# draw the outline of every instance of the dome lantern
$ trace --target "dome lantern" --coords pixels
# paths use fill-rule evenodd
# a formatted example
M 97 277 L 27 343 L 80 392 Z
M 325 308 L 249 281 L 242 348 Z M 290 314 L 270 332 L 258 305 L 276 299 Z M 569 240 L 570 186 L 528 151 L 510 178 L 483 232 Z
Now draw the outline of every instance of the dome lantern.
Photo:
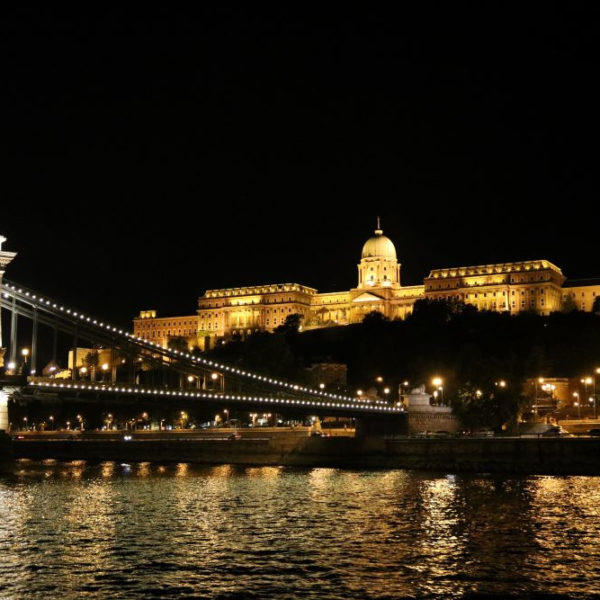
M 387 237 L 383 235 L 383 231 L 381 228 L 379 216 L 377 222 L 377 229 L 375 229 L 373 236 L 366 241 L 363 247 L 361 255 L 361 259 L 370 258 L 382 258 L 386 259 L 397 260 L 396 250 L 392 241 Z

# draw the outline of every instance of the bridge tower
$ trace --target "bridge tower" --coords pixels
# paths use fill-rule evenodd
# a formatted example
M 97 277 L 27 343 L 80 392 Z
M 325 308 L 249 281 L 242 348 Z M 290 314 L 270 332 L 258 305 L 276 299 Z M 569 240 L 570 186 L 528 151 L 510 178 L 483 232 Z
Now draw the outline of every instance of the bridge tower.
M 0 289 L 2 284 L 2 278 L 6 268 L 15 257 L 16 253 L 2 250 L 2 245 L 6 240 L 5 236 L 0 235 Z M 8 429 L 8 423 L 7 394 L 0 388 L 0 431 Z M 3 344 L 2 331 L 1 307 L 0 310 L 0 368 L 4 366 L 4 356 L 6 349 Z
M 6 268 L 12 261 L 15 257 L 17 253 L 2 250 L 2 245 L 6 240 L 5 236 L 0 235 L 0 287 L 2 284 L 2 279 Z M 2 333 L 2 329 L 1 312 L 0 313 L 0 367 L 4 366 L 4 356 L 6 349 L 3 343 Z

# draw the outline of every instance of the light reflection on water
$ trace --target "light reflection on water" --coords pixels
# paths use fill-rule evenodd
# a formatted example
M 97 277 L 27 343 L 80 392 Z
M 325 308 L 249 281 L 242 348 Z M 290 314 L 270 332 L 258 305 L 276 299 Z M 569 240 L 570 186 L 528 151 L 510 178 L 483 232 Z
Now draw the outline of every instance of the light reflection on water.
M 530 477 L 514 478 L 484 475 L 451 475 L 404 471 L 352 471 L 332 469 L 248 468 L 228 466 L 204 467 L 182 463 L 173 465 L 103 463 L 91 465 L 84 462 L 20 461 L 14 477 L 0 479 L 0 597 L 4 599 L 55 598 L 249 597 L 254 598 L 397 598 L 552 595 L 556 597 L 586 598 L 600 593 L 600 479 L 591 477 Z

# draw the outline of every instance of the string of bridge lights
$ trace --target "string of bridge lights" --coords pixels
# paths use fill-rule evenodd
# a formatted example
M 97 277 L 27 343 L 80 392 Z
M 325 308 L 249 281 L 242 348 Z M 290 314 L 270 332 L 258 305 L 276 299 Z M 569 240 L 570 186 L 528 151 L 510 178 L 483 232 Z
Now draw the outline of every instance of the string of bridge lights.
M 375 406 L 362 404 L 319 401 L 280 398 L 276 399 L 262 396 L 251 396 L 231 394 L 219 394 L 208 392 L 196 392 L 177 390 L 167 390 L 158 388 L 152 389 L 136 387 L 116 386 L 107 386 L 69 383 L 43 382 L 28 382 L 30 387 L 37 388 L 88 391 L 111 393 L 120 393 L 150 396 L 168 396 L 180 398 L 207 399 L 231 402 L 256 402 L 312 408 L 332 408 L 336 409 L 347 408 L 364 411 L 373 411 L 393 413 L 402 413 L 405 409 L 392 406 Z
M 174 358 L 184 358 L 194 363 L 209 367 L 214 370 L 228 372 L 233 375 L 245 377 L 261 382 L 281 387 L 289 391 L 306 393 L 343 402 L 362 403 L 366 404 L 370 407 L 376 406 L 387 407 L 387 403 L 379 399 L 370 400 L 359 397 L 348 396 L 326 392 L 322 390 L 288 382 L 234 367 L 174 349 L 166 348 L 154 342 L 145 339 L 94 318 L 72 310 L 52 301 L 10 284 L 5 280 L 3 287 L 13 291 L 13 296 L 16 300 L 16 294 L 20 294 L 43 306 L 77 319 L 83 323 L 88 323 L 101 329 L 120 336 L 149 350 L 158 349 Z M 6 299 L 12 295 L 5 291 L 3 294 Z

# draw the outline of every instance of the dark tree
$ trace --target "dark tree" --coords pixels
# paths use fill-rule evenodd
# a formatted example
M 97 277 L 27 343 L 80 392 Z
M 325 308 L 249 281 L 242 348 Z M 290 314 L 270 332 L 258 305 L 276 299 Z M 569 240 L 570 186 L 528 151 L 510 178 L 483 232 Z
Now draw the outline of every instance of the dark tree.
M 176 350 L 180 352 L 188 352 L 188 341 L 185 337 L 181 336 L 175 336 L 168 339 L 167 347 L 172 350 Z
M 569 295 L 565 297 L 562 303 L 561 312 L 565 313 L 569 313 L 577 311 L 578 309 L 577 305 L 573 297 Z
M 273 330 L 278 334 L 295 334 L 299 332 L 302 323 L 303 317 L 300 313 L 295 313 L 287 316 L 284 322 Z
M 488 386 L 479 388 L 469 382 L 459 388 L 453 399 L 452 405 L 454 414 L 459 417 L 464 425 L 471 428 L 484 427 L 491 427 L 497 431 L 514 427 L 528 401 L 526 397 L 521 395 L 517 386 L 514 388 L 510 386 L 501 388 L 497 386 L 493 388 Z
M 363 319 L 362 324 L 366 326 L 378 325 L 389 322 L 389 318 L 379 311 L 374 310 L 366 314 Z

